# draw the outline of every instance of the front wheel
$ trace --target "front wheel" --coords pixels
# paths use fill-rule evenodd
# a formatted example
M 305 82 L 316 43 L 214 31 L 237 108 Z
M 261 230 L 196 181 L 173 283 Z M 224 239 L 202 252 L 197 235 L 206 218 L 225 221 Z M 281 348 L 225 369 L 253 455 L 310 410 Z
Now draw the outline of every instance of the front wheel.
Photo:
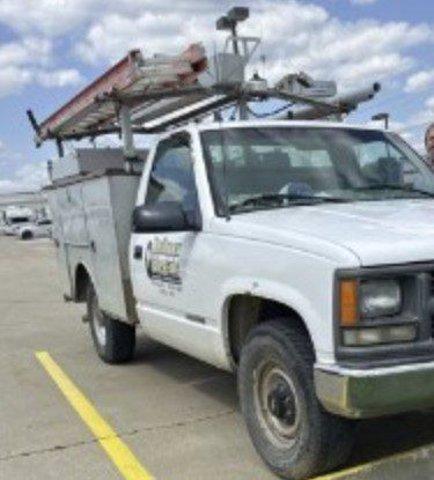
M 313 376 L 314 355 L 307 335 L 299 328 L 291 326 L 291 319 L 280 319 L 263 323 L 253 329 L 249 334 L 242 350 L 238 374 L 239 393 L 242 411 L 255 448 L 269 467 L 282 478 L 294 480 L 305 479 L 336 467 L 347 459 L 351 449 L 353 428 L 352 422 L 331 415 L 324 410 L 316 397 Z
M 87 314 L 90 326 L 91 334 L 95 348 L 99 356 L 104 362 L 113 364 L 125 362 L 130 360 L 134 357 L 135 339 L 135 327 L 119 321 L 102 312 L 99 307 L 98 298 L 93 285 L 89 284 L 87 295 Z

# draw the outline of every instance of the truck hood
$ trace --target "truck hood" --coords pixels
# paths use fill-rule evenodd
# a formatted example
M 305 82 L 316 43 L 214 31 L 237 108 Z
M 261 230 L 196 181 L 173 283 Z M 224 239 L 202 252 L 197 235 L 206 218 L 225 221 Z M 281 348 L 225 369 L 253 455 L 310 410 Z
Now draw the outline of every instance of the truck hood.
M 271 210 L 266 210 L 236 215 L 232 218 L 244 235 L 263 241 L 271 241 L 293 247 L 300 247 L 300 233 L 305 242 L 304 250 L 309 250 L 309 244 L 314 244 L 317 251 L 319 244 L 331 244 L 345 248 L 354 254 L 362 266 L 430 261 L 434 261 L 434 199 L 400 200 L 360 202 L 341 204 L 323 204 L 315 206 L 293 207 Z M 293 245 L 295 238 L 297 245 Z
M 33 226 L 33 223 L 31 222 L 23 222 L 25 223 L 14 224 L 13 226 L 16 231 L 20 231 L 22 229 L 27 228 Z

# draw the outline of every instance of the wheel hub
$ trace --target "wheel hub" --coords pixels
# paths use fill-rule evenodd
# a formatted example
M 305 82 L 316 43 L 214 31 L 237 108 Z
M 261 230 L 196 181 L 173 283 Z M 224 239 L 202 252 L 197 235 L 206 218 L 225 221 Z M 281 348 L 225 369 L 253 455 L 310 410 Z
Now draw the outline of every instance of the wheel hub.
M 269 394 L 267 400 L 268 407 L 273 417 L 289 426 L 294 425 L 296 417 L 295 412 L 295 399 L 291 390 L 287 384 L 281 382 Z
M 299 403 L 297 399 L 295 386 L 290 376 L 285 369 L 273 361 L 268 361 L 262 363 L 255 372 L 255 385 L 254 390 L 256 410 L 258 418 L 269 438 L 274 444 L 280 448 L 286 448 L 295 442 L 298 434 L 301 421 Z

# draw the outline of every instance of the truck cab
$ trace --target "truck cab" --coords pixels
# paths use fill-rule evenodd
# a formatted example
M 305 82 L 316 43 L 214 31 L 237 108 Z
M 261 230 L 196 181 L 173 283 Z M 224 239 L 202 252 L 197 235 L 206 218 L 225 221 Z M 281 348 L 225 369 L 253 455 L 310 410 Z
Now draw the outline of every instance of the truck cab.
M 315 398 L 328 418 L 340 418 L 339 429 L 345 439 L 353 420 L 434 406 L 434 364 L 433 303 L 434 247 L 430 237 L 434 230 L 434 177 L 421 158 L 398 136 L 387 131 L 322 122 L 269 122 L 245 121 L 238 124 L 219 123 L 182 129 L 161 138 L 150 155 L 138 190 L 130 244 L 130 272 L 138 316 L 146 333 L 152 338 L 212 364 L 238 373 L 241 405 L 255 446 L 275 471 L 279 454 L 299 439 L 301 418 L 310 404 L 300 391 L 308 387 L 310 374 Z M 291 371 L 291 363 L 279 349 L 296 349 L 310 361 L 310 373 L 300 380 L 300 372 Z M 271 454 L 268 442 L 280 445 Z M 343 456 L 348 444 L 339 448 Z
M 418 294 L 406 272 L 411 266 L 429 263 L 434 251 L 429 235 L 434 217 L 434 176 L 416 153 L 396 135 L 380 130 L 318 122 L 248 122 L 237 124 L 213 124 L 180 130 L 161 138 L 149 158 L 138 191 L 130 247 L 131 277 L 139 315 L 147 332 L 167 344 L 167 331 L 173 332 L 174 346 L 227 369 L 237 365 L 242 343 L 251 326 L 244 326 L 236 333 L 227 316 L 238 302 L 253 303 L 267 299 L 288 308 L 301 319 L 315 348 L 318 366 L 330 368 L 339 361 L 347 367 L 383 366 L 398 362 L 397 357 L 431 358 L 433 351 L 426 342 L 432 343 L 430 325 L 421 326 L 415 301 Z M 372 296 L 370 300 L 357 306 L 350 319 L 338 319 L 339 289 L 345 286 L 354 294 Z

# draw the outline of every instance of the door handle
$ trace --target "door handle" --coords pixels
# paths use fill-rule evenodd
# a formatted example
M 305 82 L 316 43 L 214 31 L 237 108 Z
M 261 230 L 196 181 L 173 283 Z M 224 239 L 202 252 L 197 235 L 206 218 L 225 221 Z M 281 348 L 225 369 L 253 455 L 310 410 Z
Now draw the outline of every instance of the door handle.
M 138 245 L 134 246 L 133 254 L 133 258 L 137 260 L 138 260 L 142 259 L 143 255 L 143 248 L 141 245 Z

